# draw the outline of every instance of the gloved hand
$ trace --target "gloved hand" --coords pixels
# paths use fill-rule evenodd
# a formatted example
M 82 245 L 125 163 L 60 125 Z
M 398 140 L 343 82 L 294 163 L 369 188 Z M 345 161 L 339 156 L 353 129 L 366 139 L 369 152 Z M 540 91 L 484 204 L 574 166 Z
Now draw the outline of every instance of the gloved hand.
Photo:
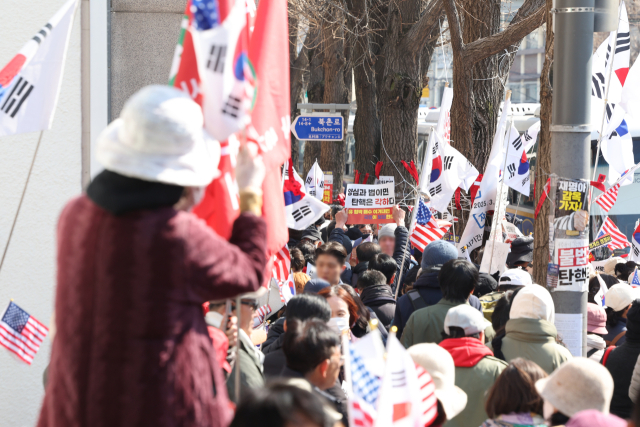
M 266 170 L 262 158 L 262 156 L 257 154 L 257 146 L 252 143 L 248 143 L 243 146 L 241 146 L 238 154 L 236 168 L 236 178 L 239 190 L 241 191 L 250 187 L 257 189 L 261 189 Z

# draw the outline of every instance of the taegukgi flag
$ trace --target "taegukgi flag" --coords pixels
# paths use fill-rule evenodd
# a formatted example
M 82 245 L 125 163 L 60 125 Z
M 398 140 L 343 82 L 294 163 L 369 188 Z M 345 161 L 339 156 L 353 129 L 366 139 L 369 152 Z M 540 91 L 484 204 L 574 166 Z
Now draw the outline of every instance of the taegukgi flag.
M 40 30 L 32 39 L 28 41 L 0 72 L 0 136 L 10 135 L 50 129 L 59 95 L 70 33 L 78 0 L 69 0 L 62 7 Z
M 523 140 L 516 128 L 512 125 L 508 135 L 507 156 L 507 160 L 505 174 L 505 184 L 517 191 L 528 197 L 530 193 L 530 172 L 529 161 L 527 157 Z
M 284 182 L 283 187 L 287 227 L 296 230 L 304 230 L 316 221 L 330 209 L 330 207 L 313 197 L 304 193 L 304 182 L 292 166 L 290 161 L 285 164 Z
M 314 197 L 319 200 L 323 200 L 324 192 L 324 173 L 321 169 L 316 159 L 314 164 L 308 173 L 306 179 L 305 183 L 305 187 L 307 194 Z

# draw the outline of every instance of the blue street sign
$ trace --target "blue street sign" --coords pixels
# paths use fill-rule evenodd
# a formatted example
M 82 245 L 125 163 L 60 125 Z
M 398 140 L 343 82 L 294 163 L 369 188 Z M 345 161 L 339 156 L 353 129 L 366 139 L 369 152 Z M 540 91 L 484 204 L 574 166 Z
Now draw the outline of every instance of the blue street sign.
M 295 118 L 292 124 L 291 129 L 297 139 L 302 140 L 325 141 L 342 141 L 344 134 L 343 117 L 338 114 L 323 114 L 319 115 L 301 115 Z

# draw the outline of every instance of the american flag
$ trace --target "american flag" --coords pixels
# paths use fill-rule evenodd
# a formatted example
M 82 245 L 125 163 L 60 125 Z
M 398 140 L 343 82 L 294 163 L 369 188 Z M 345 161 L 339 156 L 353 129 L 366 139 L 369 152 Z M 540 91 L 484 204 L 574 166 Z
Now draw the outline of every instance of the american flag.
M 0 322 L 0 344 L 15 354 L 22 360 L 30 365 L 44 339 L 48 333 L 48 328 L 11 301 Z
M 617 183 L 614 185 L 597 198 L 595 201 L 599 206 L 601 206 L 604 211 L 608 212 L 614 205 L 617 199 L 618 195 L 618 191 L 620 187 L 620 183 Z
M 426 205 L 422 200 L 419 200 L 418 210 L 416 216 L 416 223 L 410 236 L 410 240 L 414 247 L 418 248 L 421 251 L 425 251 L 424 250 L 428 244 L 436 240 L 442 239 L 452 224 L 449 222 L 435 219 Z
M 269 315 L 272 311 L 272 310 L 269 304 L 262 306 L 256 310 L 256 313 L 261 324 L 265 321 L 267 315 Z
M 420 388 L 420 396 L 422 403 L 422 408 L 423 412 L 420 425 L 425 426 L 429 426 L 435 420 L 438 415 L 437 406 L 437 399 L 435 393 L 435 385 L 429 373 L 423 368 L 416 363 L 416 371 L 418 380 L 418 384 Z
M 596 238 L 599 238 L 607 234 L 608 234 L 612 237 L 612 241 L 607 245 L 610 250 L 621 249 L 630 246 L 630 242 L 628 241 L 626 237 L 617 227 L 609 217 L 606 218 Z
M 381 383 L 381 379 L 368 370 L 362 358 L 354 348 L 350 346 L 351 369 L 353 396 L 349 399 L 353 426 L 366 427 L 370 427 L 374 425 L 376 414 L 376 407 Z
M 275 256 L 274 254 L 273 276 L 277 282 L 281 283 L 287 280 L 289 276 L 291 263 L 290 260 L 290 253 L 286 244 Z

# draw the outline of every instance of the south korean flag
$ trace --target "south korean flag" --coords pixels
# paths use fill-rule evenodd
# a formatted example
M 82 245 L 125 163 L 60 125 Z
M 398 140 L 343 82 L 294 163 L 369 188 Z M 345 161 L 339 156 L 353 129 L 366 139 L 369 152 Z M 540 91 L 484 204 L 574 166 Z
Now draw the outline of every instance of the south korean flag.
M 640 224 L 639 224 L 632 235 L 631 244 L 631 249 L 629 255 L 629 261 L 634 261 L 632 262 L 640 263 Z
M 505 172 L 505 183 L 510 187 L 528 197 L 530 193 L 530 171 L 529 162 L 524 147 L 524 143 L 516 128 L 512 124 L 508 137 L 507 160 L 507 164 Z
M 77 7 L 77 0 L 69 0 L 8 63 L 0 72 L 0 136 L 47 130 L 51 128 L 60 90 L 68 44 L 75 11 Z
M 314 197 L 319 200 L 323 200 L 324 190 L 324 173 L 316 161 L 313 166 L 308 173 L 305 183 L 305 187 L 307 194 Z
M 285 163 L 283 188 L 284 196 L 287 227 L 296 230 L 304 230 L 317 221 L 331 207 L 308 195 L 304 191 L 304 182 L 294 169 L 290 161 Z

